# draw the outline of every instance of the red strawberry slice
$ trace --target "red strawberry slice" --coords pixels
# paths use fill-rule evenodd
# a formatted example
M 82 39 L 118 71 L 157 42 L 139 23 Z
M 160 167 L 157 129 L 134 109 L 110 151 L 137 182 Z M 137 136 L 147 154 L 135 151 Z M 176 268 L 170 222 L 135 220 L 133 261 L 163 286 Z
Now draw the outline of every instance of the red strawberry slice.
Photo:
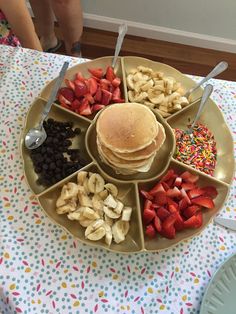
M 115 76 L 114 69 L 110 66 L 108 66 L 106 70 L 106 76 L 105 74 L 106 79 L 110 81 L 111 82 L 115 79 L 116 75 Z
M 74 91 L 75 90 L 75 86 L 74 82 L 70 81 L 69 79 L 65 79 L 65 82 L 66 86 Z
M 184 228 L 198 228 L 202 226 L 202 213 L 200 210 L 199 212 L 185 221 L 184 222 Z
M 87 70 L 95 77 L 101 79 L 103 76 L 103 69 L 101 68 L 91 68 Z
M 71 107 L 68 105 L 64 103 L 61 103 L 61 106 L 67 109 L 71 110 Z
M 79 109 L 79 108 L 81 104 L 79 100 L 77 99 L 76 99 L 72 102 L 71 107 L 73 111 L 74 111 L 78 109 Z
M 191 190 L 197 187 L 196 186 L 194 183 L 182 183 L 181 187 L 186 191 Z
M 167 209 L 163 207 L 160 207 L 156 209 L 156 215 L 161 219 L 159 220 L 164 221 L 170 214 L 170 213 Z
M 150 210 L 151 208 L 152 202 L 150 200 L 146 199 L 144 205 L 144 211 L 148 209 Z
M 184 171 L 186 172 L 182 173 L 180 177 L 185 181 L 187 182 L 194 183 L 198 181 L 199 177 L 198 175 L 194 175 L 189 172 L 190 171 Z
M 83 100 L 78 110 L 79 112 L 79 114 L 87 116 L 88 115 L 92 114 L 91 108 L 87 99 L 83 99 Z
M 174 176 L 174 178 L 177 177 L 177 176 L 174 171 L 173 169 L 169 169 L 165 175 L 164 175 L 160 181 L 160 182 L 164 182 L 168 181 L 168 180 L 173 178 Z
M 211 197 L 211 198 L 215 198 L 218 194 L 218 193 L 215 187 L 213 186 L 207 186 L 202 188 L 201 188 L 204 192 L 205 195 Z
M 174 227 L 175 221 L 176 223 L 177 218 L 176 214 L 171 214 L 166 218 L 162 224 L 162 229 L 161 234 L 165 237 L 171 239 L 175 238 L 175 234 L 176 232 Z
M 172 205 L 168 205 L 168 209 L 170 213 L 174 213 L 178 211 L 177 210 L 176 206 Z
M 99 103 L 102 101 L 102 91 L 100 87 L 98 87 L 96 93 L 94 97 L 94 100 Z
M 96 112 L 102 110 L 105 106 L 101 104 L 94 104 L 92 107 L 92 112 Z
M 88 93 L 88 89 L 85 83 L 81 82 L 82 81 L 77 81 L 80 83 L 76 83 L 75 86 L 75 94 L 77 98 L 81 98 L 79 97 L 83 96 Z
M 180 212 L 176 212 L 176 220 L 174 224 L 174 226 L 176 231 L 180 231 L 184 229 L 184 221 L 180 214 L 178 213 Z
M 88 93 L 84 95 L 84 98 L 88 100 L 90 104 L 94 104 L 95 101 L 93 97 L 90 93 Z
M 92 96 L 95 95 L 96 92 L 98 87 L 97 81 L 92 77 L 88 79 L 89 87 L 89 91 Z
M 105 106 L 109 104 L 112 98 L 112 93 L 106 90 L 102 89 L 102 97 L 101 104 L 105 105 Z
M 175 181 L 174 182 L 174 186 L 180 187 L 182 183 L 182 178 L 180 177 L 176 177 Z
M 82 74 L 83 73 L 80 72 L 76 73 L 76 77 L 75 80 L 78 80 L 84 82 L 85 80 L 85 79 Z
M 197 205 L 194 205 L 190 206 L 184 209 L 183 211 L 183 215 L 187 218 L 189 218 L 196 214 L 200 209 L 201 211 L 201 207 Z
M 164 189 L 162 184 L 161 183 L 157 183 L 149 192 L 149 194 L 153 196 L 158 192 L 165 192 L 165 189 Z
M 203 196 L 200 196 L 191 200 L 193 204 L 199 205 L 204 207 L 207 208 L 211 209 L 214 208 L 214 203 L 211 198 Z
M 116 103 L 124 103 L 125 101 L 125 99 L 121 98 L 116 98 L 118 99 L 113 99 L 113 102 Z
M 181 212 L 186 208 L 190 205 L 189 204 L 188 201 L 184 198 L 180 200 L 178 206 L 179 204 L 179 211 Z
M 155 216 L 153 224 L 157 232 L 161 232 L 162 227 L 160 218 L 157 216 Z
M 156 215 L 154 210 L 149 209 L 145 209 L 143 213 L 143 221 L 145 225 L 147 225 L 154 219 Z
M 121 91 L 119 87 L 116 87 L 113 92 L 112 99 L 115 100 L 117 99 L 121 99 Z
M 179 206 L 178 203 L 173 200 L 169 197 L 167 197 L 167 201 L 168 205 L 172 205 L 176 207 L 177 210 L 179 210 Z
M 115 77 L 112 81 L 112 85 L 115 87 L 118 87 L 121 83 L 121 79 L 119 77 Z
M 156 235 L 156 231 L 153 225 L 151 224 L 147 226 L 146 225 L 145 234 L 150 238 L 154 238 Z
M 196 188 L 194 189 L 193 189 L 187 192 L 188 195 L 190 199 L 192 199 L 202 195 L 205 194 L 204 190 L 203 190 L 200 188 Z
M 182 195 L 182 197 L 186 200 L 188 204 L 191 204 L 191 202 L 185 190 L 182 188 L 180 191 Z
M 154 203 L 161 206 L 166 204 L 167 202 L 167 197 L 166 192 L 165 192 L 159 191 L 161 192 L 158 192 L 155 194 Z
M 174 189 L 169 189 L 166 193 L 167 196 L 171 198 L 177 198 L 181 196 L 181 194 L 180 190 L 176 187 L 172 188 Z
M 144 190 L 140 190 L 140 194 L 144 196 L 145 198 L 149 200 L 153 200 L 153 196 L 148 192 Z
M 151 208 L 153 210 L 155 210 L 161 206 L 154 203 L 152 203 Z
M 67 105 L 70 106 L 71 104 L 71 102 L 66 99 L 63 95 L 59 94 L 58 99 L 61 104 L 62 104 L 62 103 Z
M 58 94 L 61 95 L 67 100 L 71 103 L 71 101 L 72 103 L 75 97 L 75 95 L 73 91 L 73 90 L 67 87 L 63 87 L 59 90 Z
M 163 182 L 161 183 L 165 191 L 168 191 L 170 189 L 169 185 L 165 182 Z

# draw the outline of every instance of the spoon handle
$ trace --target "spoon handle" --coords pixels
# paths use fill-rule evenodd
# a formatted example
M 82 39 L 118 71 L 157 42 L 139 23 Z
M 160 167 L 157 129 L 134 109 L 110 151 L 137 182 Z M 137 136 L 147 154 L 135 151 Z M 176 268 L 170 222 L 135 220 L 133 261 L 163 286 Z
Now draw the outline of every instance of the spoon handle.
M 190 129 L 193 129 L 194 126 L 199 118 L 199 117 L 205 106 L 207 102 L 207 101 L 211 94 L 213 90 L 213 86 L 210 84 L 208 84 L 204 89 L 200 104 L 197 114 L 195 117 L 195 118 L 192 124 Z
M 43 123 L 47 116 L 50 111 L 52 105 L 56 97 L 58 91 L 61 85 L 65 75 L 67 68 L 68 70 L 69 62 L 64 62 L 63 66 L 62 67 L 58 77 L 56 80 L 49 98 L 46 104 L 42 113 L 40 125 L 42 128 Z
M 224 61 L 218 63 L 209 74 L 200 81 L 196 86 L 192 88 L 187 92 L 186 91 L 185 97 L 187 97 L 188 98 L 190 94 L 200 87 L 200 86 L 206 82 L 210 79 L 213 78 L 218 75 L 224 71 L 228 68 L 228 63 Z
M 124 39 L 125 33 L 126 35 L 127 29 L 128 29 L 127 24 L 124 23 L 119 26 L 119 33 L 116 45 L 115 52 L 112 63 L 112 67 L 114 68 L 116 64 L 119 53 Z

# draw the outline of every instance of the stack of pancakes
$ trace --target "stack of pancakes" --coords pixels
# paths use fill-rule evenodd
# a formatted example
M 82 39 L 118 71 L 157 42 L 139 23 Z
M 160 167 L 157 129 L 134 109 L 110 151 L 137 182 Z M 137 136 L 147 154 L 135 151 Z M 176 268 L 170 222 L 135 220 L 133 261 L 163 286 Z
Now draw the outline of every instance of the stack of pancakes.
M 139 172 L 147 172 L 150 168 L 156 154 L 164 142 L 165 138 L 165 131 L 162 125 L 157 121 L 153 112 L 147 107 L 143 105 L 135 103 L 125 103 L 121 104 L 115 104 L 108 107 L 99 115 L 96 126 L 97 136 L 97 143 L 98 151 L 103 162 L 113 168 L 118 173 L 125 174 L 133 174 Z

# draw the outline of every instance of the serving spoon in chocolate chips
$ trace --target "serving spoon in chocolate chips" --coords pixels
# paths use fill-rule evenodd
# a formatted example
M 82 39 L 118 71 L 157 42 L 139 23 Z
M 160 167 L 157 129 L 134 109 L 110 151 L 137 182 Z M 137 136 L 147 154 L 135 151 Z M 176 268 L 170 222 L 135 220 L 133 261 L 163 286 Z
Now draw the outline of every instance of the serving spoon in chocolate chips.
M 47 136 L 46 132 L 43 126 L 43 122 L 47 117 L 50 111 L 52 105 L 56 97 L 58 91 L 61 85 L 65 75 L 67 68 L 68 70 L 69 62 L 64 62 L 58 77 L 56 80 L 54 85 L 50 96 L 47 103 L 46 104 L 42 113 L 41 119 L 39 124 L 35 127 L 30 129 L 26 135 L 25 138 L 25 145 L 29 150 L 35 149 L 42 145 L 45 140 L 46 140 Z

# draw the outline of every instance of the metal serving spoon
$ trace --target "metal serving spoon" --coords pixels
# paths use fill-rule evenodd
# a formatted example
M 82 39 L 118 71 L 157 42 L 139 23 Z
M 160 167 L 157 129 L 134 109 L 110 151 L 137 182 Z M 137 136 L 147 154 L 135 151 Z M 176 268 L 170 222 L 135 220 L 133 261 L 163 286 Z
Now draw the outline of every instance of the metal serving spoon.
M 189 129 L 186 130 L 186 133 L 191 134 L 195 125 L 199 118 L 199 117 L 203 110 L 207 102 L 207 101 L 211 94 L 213 90 L 213 86 L 210 84 L 208 84 L 204 89 L 203 93 L 199 107 L 198 111 L 196 115 L 192 124 Z
M 128 29 L 127 24 L 124 23 L 119 26 L 119 34 L 117 40 L 115 51 L 115 52 L 112 62 L 112 67 L 114 68 L 116 64 L 118 56 L 120 52 L 121 48 L 125 35 L 126 34 Z
M 218 63 L 210 73 L 204 78 L 194 87 L 190 89 L 190 90 L 186 92 L 184 96 L 187 98 L 189 97 L 189 95 L 199 88 L 199 87 L 210 79 L 213 78 L 218 75 L 224 71 L 228 68 L 228 63 L 224 61 L 223 61 L 219 63 Z
M 52 105 L 55 99 L 64 77 L 66 71 L 69 65 L 69 62 L 64 62 L 59 75 L 55 82 L 50 96 L 47 103 L 44 108 L 39 125 L 29 130 L 25 137 L 25 145 L 29 150 L 35 149 L 42 145 L 43 143 L 46 139 L 47 135 L 45 130 L 43 126 L 43 123 L 50 111 Z

